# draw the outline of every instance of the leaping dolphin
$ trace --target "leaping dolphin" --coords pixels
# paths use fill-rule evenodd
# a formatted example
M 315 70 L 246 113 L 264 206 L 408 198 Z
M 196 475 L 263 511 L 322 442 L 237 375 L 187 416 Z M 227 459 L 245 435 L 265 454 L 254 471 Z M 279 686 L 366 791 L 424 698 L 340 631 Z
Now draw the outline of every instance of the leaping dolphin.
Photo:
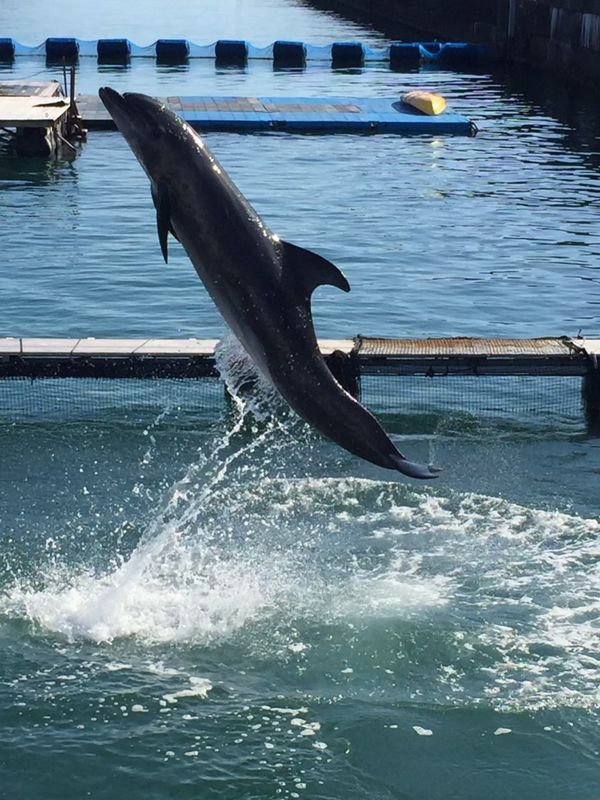
M 169 231 L 181 242 L 204 284 L 224 318 L 249 355 L 294 410 L 314 428 L 350 452 L 383 468 L 393 469 L 416 478 L 435 478 L 439 470 L 408 461 L 398 450 L 373 415 L 340 386 L 328 368 L 318 347 L 311 311 L 311 294 L 318 285 L 333 285 L 348 293 L 350 286 L 337 266 L 315 253 L 279 239 L 267 227 L 228 176 L 199 135 L 188 124 L 156 100 L 143 94 L 129 93 L 122 95 L 110 88 L 100 88 L 99 96 L 148 176 L 157 215 L 158 238 L 166 262 Z

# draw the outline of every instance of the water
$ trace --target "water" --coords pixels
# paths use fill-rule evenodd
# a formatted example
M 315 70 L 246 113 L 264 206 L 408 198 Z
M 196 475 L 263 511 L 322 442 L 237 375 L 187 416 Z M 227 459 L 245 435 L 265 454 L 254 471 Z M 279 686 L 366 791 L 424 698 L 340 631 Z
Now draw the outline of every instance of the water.
M 238 401 L 224 406 L 219 386 L 0 386 L 0 420 L 0 796 L 30 798 L 349 798 L 597 798 L 598 770 L 599 448 L 580 421 L 576 387 L 545 383 L 536 393 L 519 382 L 490 397 L 470 381 L 438 398 L 435 415 L 418 410 L 418 388 L 406 387 L 393 415 L 374 389 L 365 387 L 403 451 L 445 467 L 438 483 L 424 487 L 384 473 L 311 434 L 262 386 L 249 396 L 238 390 L 249 369 L 230 341 L 221 351 L 223 370 Z M 81 60 L 81 91 L 105 84 L 160 93 L 387 95 L 415 86 L 439 87 L 457 109 L 475 118 L 481 130 L 477 139 L 210 134 L 210 146 L 274 231 L 337 262 L 353 286 L 349 296 L 324 287 L 315 296 L 315 319 L 320 335 L 491 335 L 598 334 L 598 115 L 586 99 L 521 74 L 387 71 L 381 68 L 335 72 L 315 64 L 302 73 L 275 73 L 267 62 L 217 72 L 209 61 L 170 71 L 142 58 L 128 69 L 98 68 L 93 60 Z M 168 268 L 161 261 L 147 181 L 118 134 L 92 134 L 76 160 L 20 161 L 5 146 L 0 157 L 2 244 L 0 336 L 211 336 L 224 327 L 176 242 Z M 0 32 L 34 45 L 49 35 L 126 36 L 142 44 L 160 37 L 185 36 L 197 42 L 239 36 L 261 45 L 278 38 L 383 41 L 380 35 L 290 1 L 172 6 L 105 3 L 83 10 L 30 2 L 26 13 L 10 0 L 0 11 Z M 3 75 L 23 78 L 45 69 L 43 60 L 25 57 Z M 506 396 L 503 418 L 480 420 L 469 412 Z

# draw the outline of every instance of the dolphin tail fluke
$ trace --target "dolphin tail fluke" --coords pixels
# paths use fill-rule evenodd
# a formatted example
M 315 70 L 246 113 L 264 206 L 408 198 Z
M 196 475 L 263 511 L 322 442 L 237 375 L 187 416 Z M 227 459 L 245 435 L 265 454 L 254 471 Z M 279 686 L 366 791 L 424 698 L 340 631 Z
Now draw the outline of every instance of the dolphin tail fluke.
M 441 470 L 431 466 L 424 465 L 409 461 L 399 454 L 391 456 L 397 470 L 406 475 L 414 478 L 423 479 L 432 479 L 437 478 Z

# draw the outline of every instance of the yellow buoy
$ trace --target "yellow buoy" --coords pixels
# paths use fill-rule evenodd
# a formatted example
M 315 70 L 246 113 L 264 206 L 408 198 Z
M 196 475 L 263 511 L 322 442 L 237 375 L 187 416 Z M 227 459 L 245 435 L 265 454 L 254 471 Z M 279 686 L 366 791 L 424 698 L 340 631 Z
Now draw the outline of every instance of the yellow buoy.
M 440 95 L 424 91 L 415 90 L 404 94 L 401 99 L 404 103 L 409 105 L 428 115 L 439 115 L 445 110 L 446 106 L 445 98 Z

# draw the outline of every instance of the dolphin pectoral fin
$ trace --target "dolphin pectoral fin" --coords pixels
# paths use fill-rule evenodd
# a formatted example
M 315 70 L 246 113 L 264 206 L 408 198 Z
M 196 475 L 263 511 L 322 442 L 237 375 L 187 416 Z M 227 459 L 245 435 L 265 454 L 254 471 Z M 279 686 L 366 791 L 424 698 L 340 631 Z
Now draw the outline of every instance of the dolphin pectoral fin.
M 399 454 L 391 456 L 397 470 L 406 475 L 414 478 L 423 479 L 432 479 L 437 478 L 441 470 L 431 466 L 424 465 L 409 461 Z
M 167 185 L 160 183 L 152 193 L 157 215 L 157 226 L 159 241 L 165 263 L 168 263 L 168 234 L 171 229 L 170 208 L 169 195 Z
M 299 284 L 309 299 L 314 289 L 321 285 L 332 285 L 346 292 L 350 292 L 350 285 L 341 271 L 331 262 L 319 255 L 311 251 L 285 241 L 281 241 L 283 253 L 284 271 L 285 277 Z

